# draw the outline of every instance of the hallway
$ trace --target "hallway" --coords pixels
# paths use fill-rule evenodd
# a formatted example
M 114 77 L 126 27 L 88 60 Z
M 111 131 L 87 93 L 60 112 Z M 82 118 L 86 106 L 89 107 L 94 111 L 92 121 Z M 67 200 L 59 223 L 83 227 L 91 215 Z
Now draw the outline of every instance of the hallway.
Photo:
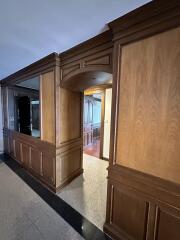
M 10 158 L 1 155 L 0 158 L 6 161 L 4 162 L 0 160 L 0 232 L 1 236 L 0 239 L 5 240 L 59 240 L 66 240 L 95 239 L 109 239 L 91 223 L 84 218 L 53 193 L 45 188 L 35 180 L 17 163 Z M 82 230 L 84 225 L 84 230 Z
M 99 229 L 103 230 L 103 225 L 105 221 L 106 204 L 107 186 L 107 173 L 108 161 L 101 160 L 89 155 L 85 154 L 83 156 L 83 163 L 84 173 L 71 182 L 71 183 L 64 188 L 62 190 L 58 195 L 59 196 L 70 205 L 99 228 Z

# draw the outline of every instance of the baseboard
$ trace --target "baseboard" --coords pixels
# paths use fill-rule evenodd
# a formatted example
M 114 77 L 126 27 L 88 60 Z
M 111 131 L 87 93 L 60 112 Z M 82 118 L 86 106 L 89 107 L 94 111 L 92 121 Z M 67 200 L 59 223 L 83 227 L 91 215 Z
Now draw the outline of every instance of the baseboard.
M 129 240 L 129 238 L 121 237 L 123 236 L 110 225 L 112 224 L 105 223 L 103 227 L 103 231 L 108 235 L 111 236 L 112 240 Z

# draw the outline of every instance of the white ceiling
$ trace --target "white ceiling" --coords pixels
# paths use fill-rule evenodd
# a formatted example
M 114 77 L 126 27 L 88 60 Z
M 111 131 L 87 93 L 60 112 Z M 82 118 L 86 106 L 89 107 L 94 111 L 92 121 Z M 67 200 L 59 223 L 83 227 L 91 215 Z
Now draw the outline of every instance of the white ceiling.
M 98 34 L 107 29 L 106 24 L 111 21 L 140 6 L 150 1 L 148 0 L 0 0 L 0 79 L 1 79 L 12 73 L 53 52 L 62 52 Z

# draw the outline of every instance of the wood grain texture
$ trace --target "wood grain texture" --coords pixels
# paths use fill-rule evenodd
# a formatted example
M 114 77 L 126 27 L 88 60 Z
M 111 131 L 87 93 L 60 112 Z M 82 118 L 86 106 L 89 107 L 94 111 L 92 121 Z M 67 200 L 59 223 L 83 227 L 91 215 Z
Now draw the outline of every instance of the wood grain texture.
M 180 238 L 180 228 L 179 230 L 180 224 L 180 219 L 179 214 L 176 209 L 170 210 L 172 211 L 165 209 L 158 209 L 156 232 L 156 238 L 154 239 L 161 240 L 168 239 L 179 240 Z
M 55 100 L 54 81 L 54 72 L 52 71 L 41 75 L 40 86 L 40 91 L 41 99 L 40 97 L 41 107 L 41 140 L 43 140 L 51 143 L 55 143 Z
M 105 232 L 110 234 L 115 239 L 137 239 L 150 240 L 179 239 L 180 230 L 180 187 L 176 184 L 147 174 L 141 173 L 138 171 L 121 166 L 115 165 L 110 167 L 109 166 L 108 184 L 107 207 L 107 213 L 106 222 L 104 228 Z
M 55 149 L 55 145 L 40 140 L 40 139 L 7 129 L 4 129 L 4 135 L 9 143 L 9 149 L 5 152 L 8 154 L 12 157 L 17 161 L 21 163 L 23 167 L 25 167 L 28 171 L 30 173 L 34 176 L 39 180 L 44 183 L 53 190 L 55 191 L 55 177 L 56 179 L 55 172 L 55 156 L 56 158 Z
M 35 173 L 41 175 L 41 163 L 42 159 L 41 156 L 41 152 L 33 148 L 31 148 L 31 155 L 30 166 Z
M 56 188 L 59 190 L 66 185 L 71 181 L 77 176 L 81 174 L 83 172 L 82 167 L 82 144 L 76 147 L 71 146 L 71 148 L 57 155 L 56 156 Z
M 136 194 L 132 195 L 132 192 L 130 195 L 126 190 L 126 194 L 118 189 L 118 188 L 114 187 L 113 194 L 113 199 L 114 199 L 112 207 L 112 217 L 111 221 L 119 230 L 124 232 L 124 237 L 129 238 L 133 237 L 133 239 L 135 239 L 142 240 L 146 238 L 146 230 L 148 214 L 148 210 L 149 206 L 147 202 L 146 202 L 142 199 L 137 197 Z
M 28 145 L 24 144 L 22 146 L 22 161 L 25 168 L 28 168 L 30 165 L 30 155 L 31 157 L 30 153 L 30 149 Z
M 61 143 L 63 143 L 71 140 L 76 139 L 81 137 L 81 93 L 77 93 L 61 88 L 60 89 L 60 135 L 60 139 Z
M 180 164 L 179 160 L 180 152 L 180 66 L 180 28 L 177 28 L 122 47 L 121 64 L 120 87 L 119 121 L 118 125 L 116 154 L 116 163 L 128 167 L 178 183 L 180 183 Z

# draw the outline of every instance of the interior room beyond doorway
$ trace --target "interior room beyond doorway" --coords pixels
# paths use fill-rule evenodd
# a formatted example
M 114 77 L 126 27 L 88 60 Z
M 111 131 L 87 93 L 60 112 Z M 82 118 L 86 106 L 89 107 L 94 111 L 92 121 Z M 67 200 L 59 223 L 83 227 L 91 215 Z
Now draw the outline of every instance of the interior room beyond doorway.
M 88 89 L 84 93 L 84 98 L 83 131 L 83 149 L 84 153 L 101 159 L 108 160 L 109 158 L 109 152 L 110 132 L 111 110 L 111 106 L 112 90 L 111 85 L 104 85 Z

